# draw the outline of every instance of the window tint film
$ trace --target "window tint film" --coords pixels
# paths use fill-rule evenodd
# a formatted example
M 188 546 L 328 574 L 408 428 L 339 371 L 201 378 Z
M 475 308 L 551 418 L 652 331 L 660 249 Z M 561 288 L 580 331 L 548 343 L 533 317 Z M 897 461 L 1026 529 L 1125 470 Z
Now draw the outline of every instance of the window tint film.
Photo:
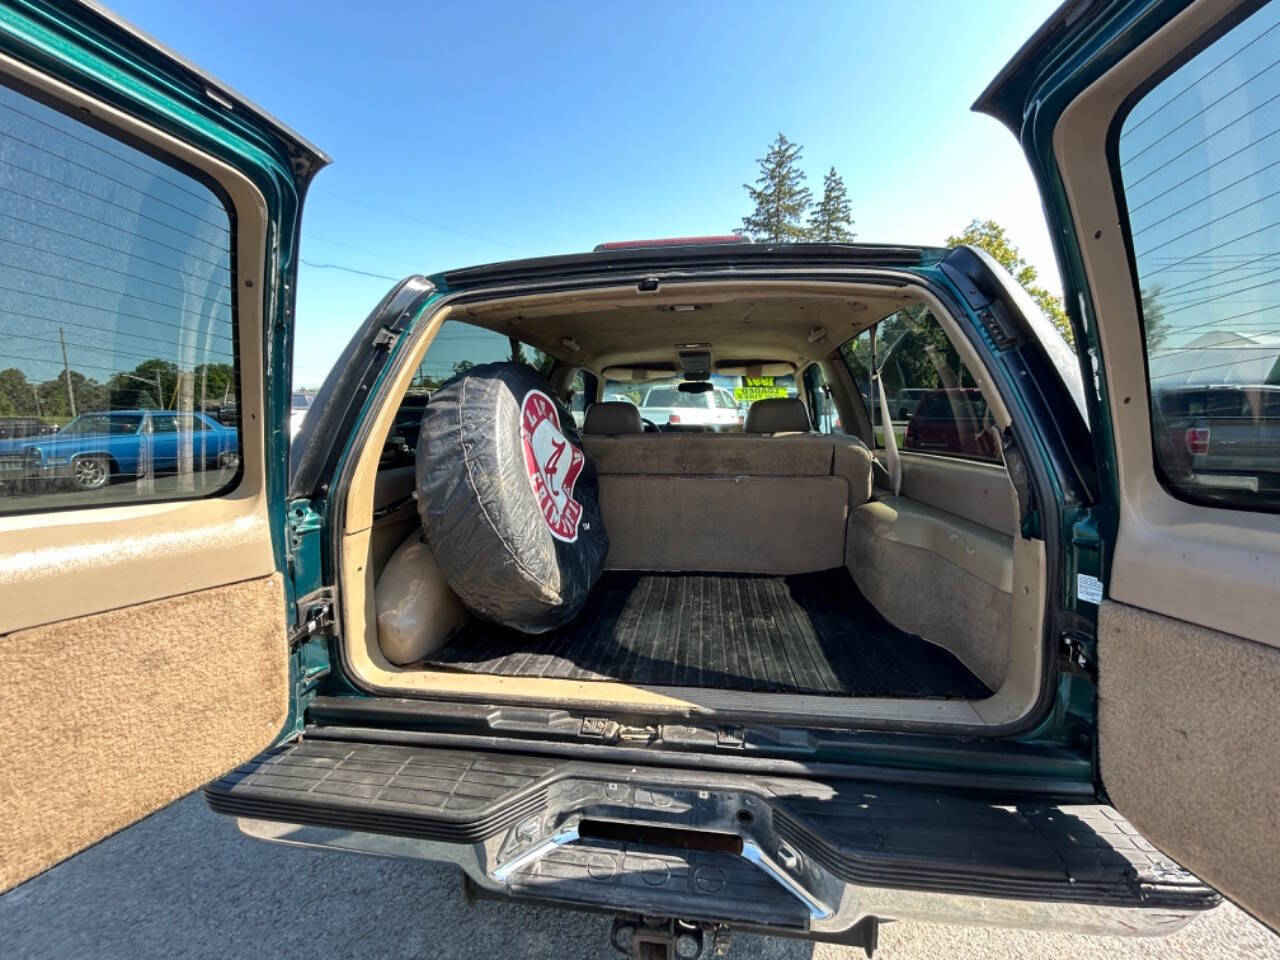
M 232 298 L 232 221 L 221 199 L 202 182 L 137 149 L 18 92 L 0 86 L 0 511 L 9 512 L 145 500 L 207 496 L 232 487 L 239 476 L 240 446 Z
M 843 345 L 840 351 L 871 414 L 877 448 L 883 448 L 885 432 L 877 388 L 871 376 L 873 337 L 875 361 L 882 373 L 890 423 L 900 450 L 1001 461 L 998 430 L 974 379 L 940 325 L 925 308 L 913 307 L 894 313 Z
M 1280 55 L 1280 4 L 1270 4 L 1228 32 L 1151 89 L 1124 119 L 1118 138 L 1118 154 L 1142 311 L 1150 391 L 1154 454 L 1162 481 L 1175 496 L 1243 507 L 1280 508 L 1280 324 Z

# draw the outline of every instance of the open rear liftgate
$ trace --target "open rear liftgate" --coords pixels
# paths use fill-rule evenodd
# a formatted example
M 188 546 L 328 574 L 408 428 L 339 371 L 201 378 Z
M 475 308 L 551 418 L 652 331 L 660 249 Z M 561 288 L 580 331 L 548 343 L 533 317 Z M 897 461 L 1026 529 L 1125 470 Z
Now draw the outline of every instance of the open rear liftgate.
M 706 947 L 722 954 L 728 947 L 731 928 L 838 941 L 874 948 L 879 919 L 938 919 L 1110 933 L 1154 933 L 1175 928 L 1218 901 L 1217 894 L 1151 847 L 1109 807 L 1076 802 L 1000 799 L 917 786 L 627 766 L 559 758 L 367 742 L 394 732 L 318 726 L 297 742 L 275 748 L 205 788 L 212 809 L 239 818 L 240 829 L 262 840 L 450 862 L 463 867 L 470 893 L 572 906 L 621 914 L 614 924 L 614 945 L 639 957 L 694 956 Z

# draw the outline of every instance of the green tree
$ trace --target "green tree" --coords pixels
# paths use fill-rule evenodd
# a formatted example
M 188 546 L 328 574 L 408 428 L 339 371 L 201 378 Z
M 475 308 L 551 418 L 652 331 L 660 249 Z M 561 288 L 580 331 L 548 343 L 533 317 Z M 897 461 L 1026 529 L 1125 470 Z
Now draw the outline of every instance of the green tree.
M 179 371 L 176 363 L 158 358 L 151 358 L 137 365 L 132 371 L 113 374 L 108 382 L 110 405 L 112 409 L 167 409 L 173 407 L 175 395 L 178 388 Z
M 196 404 L 199 405 L 202 397 L 206 407 L 217 407 L 225 401 L 234 402 L 236 384 L 234 366 L 226 363 L 197 364 L 194 371 L 195 377 L 195 392 Z
M 822 197 L 811 213 L 809 219 L 809 238 L 815 241 L 832 242 L 851 242 L 856 235 L 851 228 L 853 224 L 850 204 L 844 182 L 833 166 L 824 177 Z
M 68 373 L 64 371 L 37 386 L 40 402 L 41 416 L 65 423 L 73 417 L 71 398 L 73 392 L 75 401 L 75 414 L 107 409 L 109 393 L 107 387 L 75 370 L 69 370 L 71 392 L 67 388 Z
M 1148 352 L 1158 349 L 1169 334 L 1169 324 L 1165 317 L 1164 305 L 1162 299 L 1164 287 L 1156 285 L 1140 291 L 1143 316 L 1143 329 Z
M 1017 246 L 1010 241 L 1005 228 L 991 219 L 982 221 L 975 219 L 958 235 L 948 237 L 946 243 L 948 247 L 971 245 L 984 249 L 1004 267 L 1037 303 L 1070 344 L 1074 342 L 1073 334 L 1061 300 L 1038 283 L 1038 272 L 1023 259 Z
M 808 238 L 809 232 L 804 221 L 812 200 L 811 190 L 804 185 L 805 174 L 796 166 L 802 155 L 802 148 L 779 133 L 764 157 L 758 160 L 760 174 L 754 185 L 743 184 L 754 206 L 753 212 L 744 218 L 739 232 L 757 240 L 780 242 L 802 241 Z
M 0 371 L 0 410 L 7 415 L 39 415 L 35 388 L 28 380 L 24 372 L 16 368 L 8 368 Z
M 475 363 L 469 360 L 463 359 L 454 363 L 452 367 L 452 374 L 455 376 L 462 374 L 474 367 Z

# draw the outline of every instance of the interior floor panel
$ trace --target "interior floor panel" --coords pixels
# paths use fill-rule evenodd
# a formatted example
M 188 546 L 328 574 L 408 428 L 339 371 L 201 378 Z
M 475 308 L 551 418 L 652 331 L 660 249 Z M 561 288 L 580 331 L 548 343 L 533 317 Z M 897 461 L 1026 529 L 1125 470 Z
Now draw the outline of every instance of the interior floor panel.
M 507 676 L 619 681 L 634 684 L 701 687 L 744 691 L 919 698 L 986 698 L 992 692 L 949 651 L 893 626 L 861 595 L 845 567 L 822 572 L 787 576 L 606 572 L 576 621 L 547 634 L 531 636 L 475 619 L 425 661 L 431 667 Z

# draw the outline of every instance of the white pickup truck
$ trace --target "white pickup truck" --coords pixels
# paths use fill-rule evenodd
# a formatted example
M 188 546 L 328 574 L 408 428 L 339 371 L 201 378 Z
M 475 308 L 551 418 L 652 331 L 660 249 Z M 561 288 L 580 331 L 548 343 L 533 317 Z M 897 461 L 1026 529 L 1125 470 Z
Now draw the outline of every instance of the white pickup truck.
M 681 391 L 675 383 L 649 388 L 640 407 L 641 417 L 660 427 L 703 426 L 716 431 L 741 429 L 744 417 L 730 391 L 719 386 L 700 393 Z

